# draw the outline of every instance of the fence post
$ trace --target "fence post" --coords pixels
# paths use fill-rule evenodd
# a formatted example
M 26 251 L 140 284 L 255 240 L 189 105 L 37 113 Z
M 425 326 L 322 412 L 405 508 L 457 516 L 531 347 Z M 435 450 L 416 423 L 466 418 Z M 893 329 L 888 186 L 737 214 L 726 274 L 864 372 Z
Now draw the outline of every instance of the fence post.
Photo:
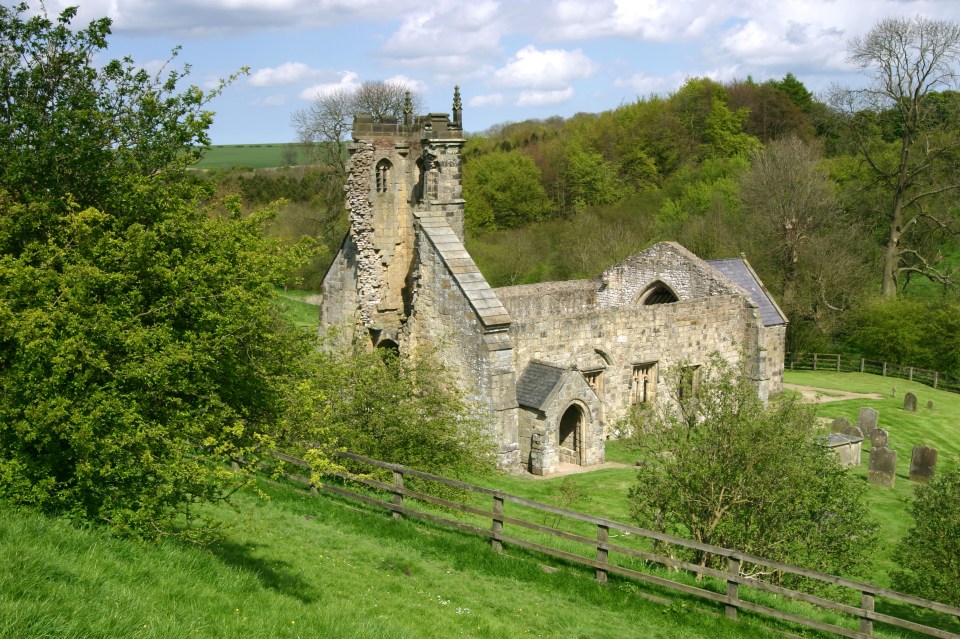
M 815 352 L 813 355 L 813 371 L 817 371 L 817 366 L 818 356 Z
M 882 376 L 887 376 L 887 363 L 883 361 Z
M 396 488 L 402 489 L 404 485 L 403 473 L 397 471 L 393 471 L 393 483 Z M 394 491 L 392 499 L 392 504 L 399 506 L 403 506 L 403 497 L 402 493 L 398 491 Z M 400 512 L 394 511 L 392 515 L 393 519 L 401 519 L 402 515 Z
M 727 596 L 735 601 L 739 599 L 739 582 L 728 578 L 727 582 L 726 591 Z M 740 559 L 733 557 L 728 557 L 728 573 L 734 577 L 739 577 L 741 563 Z M 732 604 L 726 604 L 725 609 L 726 617 L 733 620 L 737 620 L 737 606 Z
M 841 354 L 837 354 L 836 372 L 840 372 L 841 370 Z
M 865 370 L 865 360 L 866 359 L 862 358 L 860 360 L 860 371 L 862 374 Z
M 909 381 L 913 381 L 913 379 L 914 367 L 910 366 L 912 367 L 909 367 Z
M 861 609 L 865 612 L 874 612 L 874 597 L 872 593 L 866 592 L 861 592 Z M 860 622 L 860 632 L 865 635 L 872 636 L 873 625 L 873 621 L 865 616 L 862 616 Z
M 597 537 L 597 547 L 596 560 L 605 564 L 608 560 L 608 551 L 606 547 L 609 536 L 609 530 L 608 526 L 598 524 Z M 598 567 L 596 570 L 596 578 L 599 583 L 607 583 L 608 574 L 606 570 Z
M 492 531 L 493 535 L 491 539 L 491 545 L 493 550 L 498 553 L 503 551 L 502 537 L 503 521 L 495 516 L 503 514 L 503 510 L 504 500 L 502 496 L 498 495 L 493 495 L 493 510 L 494 516 L 492 520 Z
M 937 390 L 938 380 L 938 372 L 934 370 L 933 383 L 933 388 Z

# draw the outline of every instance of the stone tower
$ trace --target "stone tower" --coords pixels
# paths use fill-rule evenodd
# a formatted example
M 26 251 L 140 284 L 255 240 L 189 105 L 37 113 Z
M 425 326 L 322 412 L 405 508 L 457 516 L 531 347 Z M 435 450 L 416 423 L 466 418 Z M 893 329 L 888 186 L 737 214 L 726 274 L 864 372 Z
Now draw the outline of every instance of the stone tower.
M 403 323 L 411 311 L 416 236 L 415 225 L 419 218 L 443 218 L 462 242 L 464 234 L 464 202 L 461 191 L 461 151 L 464 144 L 458 88 L 454 96 L 453 120 L 448 114 L 435 113 L 416 117 L 410 112 L 409 97 L 403 120 L 386 117 L 377 122 L 369 115 L 354 116 L 346 192 L 350 229 L 345 243 L 356 268 L 344 271 L 344 275 L 357 281 L 332 281 L 324 292 L 327 300 L 340 296 L 344 305 L 334 304 L 333 317 L 355 305 L 354 339 L 364 340 L 367 333 L 373 346 L 399 344 Z

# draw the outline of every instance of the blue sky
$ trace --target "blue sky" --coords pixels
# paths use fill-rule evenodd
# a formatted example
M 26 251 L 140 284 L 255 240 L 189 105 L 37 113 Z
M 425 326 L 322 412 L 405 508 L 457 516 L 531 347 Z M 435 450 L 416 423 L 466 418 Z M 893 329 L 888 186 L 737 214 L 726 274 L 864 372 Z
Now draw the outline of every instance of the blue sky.
M 862 77 L 846 63 L 846 43 L 885 16 L 919 16 L 960 21 L 960 0 L 259 0 L 46 0 L 47 12 L 58 13 L 64 5 L 80 5 L 79 25 L 105 15 L 114 21 L 109 58 L 129 54 L 145 68 L 158 69 L 174 46 L 183 45 L 175 65 L 191 64 L 191 82 L 205 88 L 246 66 L 251 73 L 232 84 L 211 106 L 218 113 L 211 134 L 215 145 L 294 141 L 290 115 L 327 90 L 368 80 L 401 80 L 421 91 L 427 111 L 450 112 L 454 84 L 462 86 L 465 130 L 477 132 L 497 123 L 605 110 L 652 93 L 669 94 L 690 77 L 706 76 L 721 81 L 751 77 L 760 82 L 792 72 L 814 92 L 826 91 L 832 83 L 856 85 Z

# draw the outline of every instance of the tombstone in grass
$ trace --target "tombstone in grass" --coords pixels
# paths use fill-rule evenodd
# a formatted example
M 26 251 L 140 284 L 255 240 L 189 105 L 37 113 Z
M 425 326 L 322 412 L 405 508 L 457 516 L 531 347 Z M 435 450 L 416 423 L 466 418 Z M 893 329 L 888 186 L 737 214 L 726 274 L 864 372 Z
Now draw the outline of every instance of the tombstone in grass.
M 857 426 L 863 434 L 864 437 L 871 437 L 872 434 L 877 427 L 878 419 L 879 415 L 878 411 L 868 407 L 862 407 L 859 411 Z
M 938 452 L 935 448 L 924 446 L 914 446 L 912 453 L 909 476 L 910 481 L 926 483 L 933 479 L 936 465 Z
M 927 404 L 927 408 L 931 410 L 933 409 L 934 405 L 933 401 L 932 400 L 928 400 Z
M 878 428 L 873 430 L 870 436 L 871 438 L 871 450 L 888 447 L 888 433 L 883 429 Z
M 904 396 L 904 410 L 911 412 L 916 412 L 917 408 L 917 399 L 916 395 L 911 392 L 907 392 Z
M 897 452 L 884 447 L 872 449 L 870 453 L 868 476 L 870 483 L 884 487 L 893 488 L 895 483 L 896 473 L 896 466 Z
M 833 420 L 831 424 L 831 433 L 839 433 L 863 439 L 863 432 L 857 427 L 852 425 L 850 421 L 841 417 Z

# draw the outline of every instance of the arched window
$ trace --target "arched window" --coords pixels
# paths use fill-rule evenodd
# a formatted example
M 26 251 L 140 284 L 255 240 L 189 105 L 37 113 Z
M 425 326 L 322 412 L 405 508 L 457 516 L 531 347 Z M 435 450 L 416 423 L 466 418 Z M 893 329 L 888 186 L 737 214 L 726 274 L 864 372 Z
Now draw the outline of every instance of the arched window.
M 376 166 L 376 189 L 377 193 L 386 193 L 388 189 L 389 179 L 389 172 L 392 164 L 386 159 L 382 159 Z
M 678 302 L 679 298 L 669 286 L 659 280 L 652 284 L 639 296 L 639 300 L 642 305 L 646 305 L 665 304 Z

